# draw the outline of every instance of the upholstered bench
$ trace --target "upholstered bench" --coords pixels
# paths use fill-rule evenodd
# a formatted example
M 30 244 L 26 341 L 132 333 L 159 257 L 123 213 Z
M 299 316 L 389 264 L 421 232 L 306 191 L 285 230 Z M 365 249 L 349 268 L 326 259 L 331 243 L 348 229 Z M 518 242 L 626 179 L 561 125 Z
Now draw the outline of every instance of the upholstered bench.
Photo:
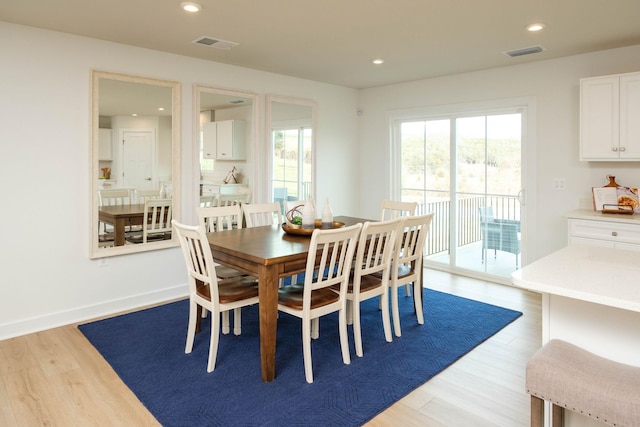
M 526 366 L 526 392 L 531 395 L 531 427 L 543 426 L 545 400 L 552 403 L 552 421 L 553 427 L 563 426 L 563 413 L 565 408 L 613 426 L 640 426 L 640 368 L 615 362 L 593 354 L 572 344 L 559 340 L 551 340 L 533 355 Z

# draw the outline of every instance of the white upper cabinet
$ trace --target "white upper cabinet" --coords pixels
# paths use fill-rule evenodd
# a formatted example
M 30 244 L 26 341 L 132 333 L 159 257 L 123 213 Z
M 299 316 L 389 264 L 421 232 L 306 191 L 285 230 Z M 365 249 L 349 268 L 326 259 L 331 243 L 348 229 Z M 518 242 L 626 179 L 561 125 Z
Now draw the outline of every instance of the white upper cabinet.
M 593 161 L 640 161 L 640 95 L 640 73 L 624 74 L 580 79 L 580 160 Z
M 98 146 L 99 160 L 104 161 L 108 161 L 112 160 L 112 129 L 99 128 L 99 144 Z
M 245 122 L 240 120 L 224 120 L 222 121 L 203 123 L 203 157 L 207 159 L 230 160 L 246 160 L 246 129 Z

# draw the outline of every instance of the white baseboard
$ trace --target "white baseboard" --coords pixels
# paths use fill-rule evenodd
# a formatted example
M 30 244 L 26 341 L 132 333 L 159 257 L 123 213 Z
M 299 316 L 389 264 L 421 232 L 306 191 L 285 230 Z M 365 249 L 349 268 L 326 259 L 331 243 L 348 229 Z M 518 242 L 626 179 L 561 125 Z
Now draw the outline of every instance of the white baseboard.
M 186 283 L 181 285 L 148 293 L 135 295 L 124 298 L 76 308 L 65 311 L 47 314 L 0 325 L 0 340 L 11 338 L 84 321 L 121 312 L 188 296 L 188 287 Z

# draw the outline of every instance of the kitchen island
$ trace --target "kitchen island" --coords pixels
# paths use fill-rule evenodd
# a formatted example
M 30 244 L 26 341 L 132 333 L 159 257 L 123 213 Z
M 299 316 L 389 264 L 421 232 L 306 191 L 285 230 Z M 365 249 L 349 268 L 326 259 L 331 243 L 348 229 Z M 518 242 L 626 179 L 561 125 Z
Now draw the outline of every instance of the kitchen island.
M 631 365 L 640 366 L 640 252 L 604 247 L 573 244 L 551 254 L 513 273 L 512 284 L 542 294 L 542 345 L 554 337 L 564 340 L 606 358 Z M 567 410 L 565 426 L 597 426 L 601 424 Z

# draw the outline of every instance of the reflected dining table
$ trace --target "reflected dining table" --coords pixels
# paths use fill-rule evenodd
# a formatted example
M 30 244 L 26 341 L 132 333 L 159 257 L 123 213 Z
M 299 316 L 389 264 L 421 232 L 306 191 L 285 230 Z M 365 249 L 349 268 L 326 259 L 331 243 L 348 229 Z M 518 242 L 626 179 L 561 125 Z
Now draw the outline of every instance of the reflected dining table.
M 114 246 L 123 246 L 125 243 L 125 227 L 136 225 L 143 225 L 144 211 L 144 204 L 123 205 L 103 206 L 99 207 L 99 221 L 112 225 L 114 229 Z
M 279 224 L 264 226 L 207 233 L 214 260 L 222 265 L 236 269 L 258 277 L 259 283 L 260 354 L 262 381 L 269 382 L 275 379 L 275 358 L 278 309 L 277 310 L 279 279 L 281 278 L 304 272 L 309 249 L 310 237 L 285 233 Z M 368 221 L 365 219 L 343 216 L 338 216 L 333 219 L 348 226 Z

